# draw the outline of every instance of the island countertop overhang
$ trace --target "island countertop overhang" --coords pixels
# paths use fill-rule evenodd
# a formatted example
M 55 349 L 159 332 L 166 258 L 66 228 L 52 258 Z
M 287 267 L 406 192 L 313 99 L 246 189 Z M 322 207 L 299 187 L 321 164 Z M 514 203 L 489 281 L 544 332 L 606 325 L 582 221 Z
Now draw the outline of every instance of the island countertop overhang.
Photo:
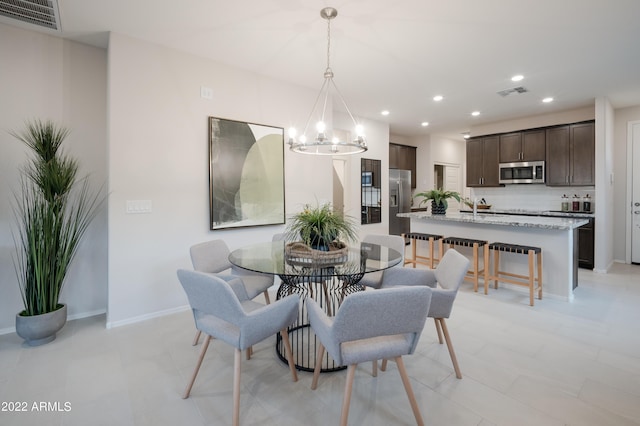
M 579 218 L 541 217 L 531 216 L 507 215 L 492 214 L 488 215 L 479 214 L 476 216 L 468 213 L 450 212 L 444 215 L 435 215 L 425 212 L 413 212 L 411 213 L 398 213 L 397 216 L 413 219 L 467 223 L 472 224 L 524 227 L 548 229 L 569 230 L 578 228 L 589 223 L 589 219 Z

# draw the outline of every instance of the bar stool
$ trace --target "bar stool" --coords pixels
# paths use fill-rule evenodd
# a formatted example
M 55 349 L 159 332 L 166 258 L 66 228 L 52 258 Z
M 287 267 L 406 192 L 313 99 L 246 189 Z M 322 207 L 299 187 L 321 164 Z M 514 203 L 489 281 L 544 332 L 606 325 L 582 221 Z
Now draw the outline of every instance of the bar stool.
M 473 251 L 473 260 L 471 266 L 472 268 L 467 273 L 464 279 L 473 282 L 474 286 L 474 291 L 478 292 L 478 281 L 480 274 L 483 274 L 485 278 L 485 288 L 486 286 L 486 274 L 488 263 L 488 251 L 487 249 L 488 241 L 483 240 L 471 239 L 456 237 L 448 237 L 441 240 L 440 245 L 440 256 L 444 255 L 444 245 L 448 243 L 450 249 L 455 246 L 471 247 Z M 479 269 L 479 250 L 482 246 L 483 250 L 483 269 Z
M 494 258 L 493 271 L 485 280 L 485 295 L 488 290 L 488 282 L 494 279 L 494 288 L 497 289 L 499 281 L 529 287 L 530 306 L 534 306 L 534 291 L 538 290 L 538 298 L 542 300 L 542 291 L 543 287 L 542 280 L 542 251 L 540 247 L 528 246 L 497 242 L 488 245 L 488 251 L 493 252 Z M 528 254 L 528 275 L 517 274 L 500 270 L 499 261 L 501 252 L 520 254 Z M 534 273 L 534 267 L 537 262 L 537 277 Z M 538 286 L 534 287 L 537 282 Z
M 417 264 L 422 264 L 430 267 L 430 269 L 434 269 L 434 262 L 439 262 L 439 257 L 435 257 L 434 246 L 434 242 L 443 239 L 442 235 L 429 234 L 423 233 L 407 233 L 402 235 L 403 238 L 407 238 L 411 240 L 411 258 L 405 257 L 404 265 L 411 264 L 414 269 Z M 425 256 L 417 255 L 417 244 L 419 240 L 428 241 L 429 251 L 429 256 Z M 442 254 L 440 250 L 440 257 Z

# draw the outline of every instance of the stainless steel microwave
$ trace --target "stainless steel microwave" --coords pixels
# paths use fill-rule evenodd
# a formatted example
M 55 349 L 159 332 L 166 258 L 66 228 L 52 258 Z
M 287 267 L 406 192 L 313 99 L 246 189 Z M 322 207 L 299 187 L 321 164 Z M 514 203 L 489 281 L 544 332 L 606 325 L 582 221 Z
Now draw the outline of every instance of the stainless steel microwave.
M 532 162 L 500 163 L 499 166 L 499 184 L 528 184 L 545 183 L 545 161 L 534 161 Z

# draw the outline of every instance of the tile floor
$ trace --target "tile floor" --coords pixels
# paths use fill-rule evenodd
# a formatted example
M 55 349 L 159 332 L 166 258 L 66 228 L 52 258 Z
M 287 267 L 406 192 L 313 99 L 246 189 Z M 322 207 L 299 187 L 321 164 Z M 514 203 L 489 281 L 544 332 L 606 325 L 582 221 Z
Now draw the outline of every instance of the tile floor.
M 536 425 L 640 425 L 640 266 L 616 264 L 608 275 L 580 270 L 580 284 L 572 304 L 546 298 L 531 309 L 526 293 L 506 286 L 488 296 L 472 292 L 469 284 L 464 284 L 448 324 L 464 377 L 456 380 L 446 347 L 438 344 L 433 321 L 428 322 L 417 352 L 405 361 L 426 425 Z M 213 341 L 189 400 L 180 398 L 200 348 L 191 346 L 194 330 L 190 312 L 185 312 L 107 331 L 102 316 L 68 322 L 53 343 L 37 348 L 25 347 L 15 334 L 0 336 L 0 425 L 218 425 L 231 423 L 233 357 L 231 348 Z M 254 357 L 242 365 L 241 420 L 242 425 L 319 425 L 338 424 L 345 372 L 322 374 L 317 391 L 310 391 L 311 373 L 299 372 L 300 382 L 292 383 L 287 368 L 274 355 L 274 338 L 254 347 Z M 369 363 L 358 368 L 351 404 L 350 425 L 411 425 L 415 422 L 394 363 L 373 379 Z M 27 412 L 7 412 L 13 402 L 27 402 Z M 34 411 L 33 403 L 49 402 L 52 410 Z

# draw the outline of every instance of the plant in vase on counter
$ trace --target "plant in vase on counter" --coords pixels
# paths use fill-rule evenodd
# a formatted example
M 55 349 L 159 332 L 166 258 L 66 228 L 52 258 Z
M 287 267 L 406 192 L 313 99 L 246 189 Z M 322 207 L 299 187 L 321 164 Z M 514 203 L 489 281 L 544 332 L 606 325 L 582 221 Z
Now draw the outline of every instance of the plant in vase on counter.
M 431 199 L 432 214 L 445 214 L 448 207 L 448 201 L 446 200 L 453 198 L 459 202 L 461 201 L 460 194 L 455 191 L 446 191 L 441 188 L 439 189 L 435 189 L 415 194 L 414 199 L 419 197 L 424 198 L 420 201 L 419 206 Z
M 304 206 L 302 211 L 292 216 L 288 222 L 286 234 L 289 241 L 296 241 L 301 239 L 302 243 L 314 249 L 325 251 L 346 247 L 346 244 L 340 240 L 350 241 L 357 241 L 358 239 L 356 222 L 354 218 L 334 211 L 330 202 L 314 207 L 308 204 Z

